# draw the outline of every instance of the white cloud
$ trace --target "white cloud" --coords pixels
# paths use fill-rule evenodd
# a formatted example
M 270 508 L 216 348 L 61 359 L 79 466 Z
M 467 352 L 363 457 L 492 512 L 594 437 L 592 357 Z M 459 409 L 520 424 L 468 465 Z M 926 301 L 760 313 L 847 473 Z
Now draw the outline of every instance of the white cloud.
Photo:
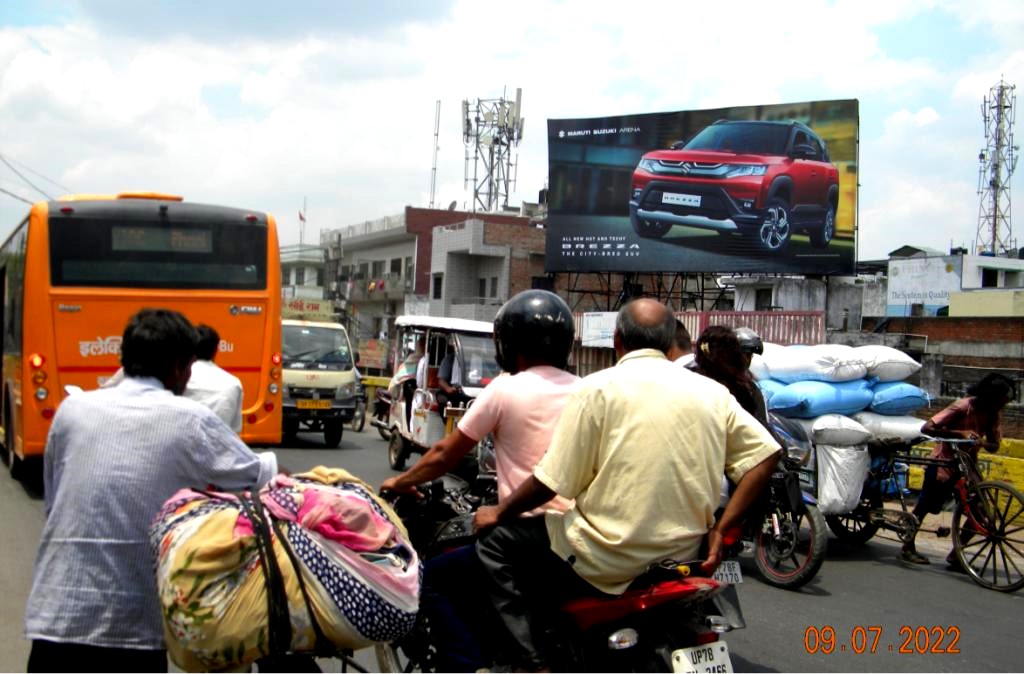
M 523 2 L 494 9 L 464 0 L 443 15 L 404 25 L 395 15 L 381 18 L 387 28 L 370 33 L 342 30 L 340 21 L 311 23 L 305 31 L 289 18 L 286 32 L 276 36 L 271 21 L 260 19 L 260 28 L 190 38 L 184 30 L 167 31 L 168 38 L 87 17 L 57 27 L 0 29 L 0 149 L 81 192 L 145 188 L 182 193 L 189 199 L 262 209 L 278 214 L 285 243 L 297 240 L 297 212 L 305 195 L 310 202 L 310 241 L 317 227 L 335 227 L 393 214 L 407 204 L 426 206 L 429 196 L 435 100 L 442 99 L 437 204 L 471 202 L 463 187 L 464 150 L 458 118 L 462 98 L 492 98 L 522 86 L 527 137 L 519 149 L 518 199 L 535 200 L 547 174 L 546 119 L 833 98 L 860 97 L 864 131 L 861 138 L 861 250 L 892 249 L 936 229 L 944 213 L 961 228 L 974 208 L 972 159 L 982 143 L 976 105 L 1000 71 L 1024 83 L 1024 54 L 1012 43 L 949 73 L 924 55 L 902 60 L 889 55 L 877 36 L 878 27 L 897 25 L 934 6 L 998 31 L 1019 24 L 1020 9 L 1009 7 L 1006 21 L 997 2 L 986 2 L 976 17 L 968 4 L 900 2 L 799 2 L 782 12 L 769 2 L 695 3 Z M 23 205 L 0 196 L 0 231 L 9 227 L 22 215 Z M 931 213 L 936 219 L 925 229 L 916 214 Z M 209 97 L 213 91 L 227 91 L 229 102 Z

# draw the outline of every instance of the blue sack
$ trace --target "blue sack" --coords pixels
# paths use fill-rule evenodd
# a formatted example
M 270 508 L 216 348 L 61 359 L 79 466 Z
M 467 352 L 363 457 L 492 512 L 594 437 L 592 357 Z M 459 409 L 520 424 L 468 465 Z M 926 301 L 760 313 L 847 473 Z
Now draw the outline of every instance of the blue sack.
M 864 410 L 872 403 L 874 395 L 870 387 L 870 381 L 862 379 L 848 382 L 834 383 L 811 381 L 801 381 L 790 384 L 774 394 L 768 403 L 769 409 L 787 417 L 806 418 L 814 418 L 826 414 L 842 414 L 847 415 Z
M 767 404 L 771 399 L 776 393 L 785 388 L 788 384 L 772 379 L 764 379 L 756 381 Z
M 928 405 L 929 398 L 926 392 L 918 387 L 904 382 L 880 383 L 874 387 L 874 396 L 870 406 L 871 410 L 877 413 L 885 415 L 910 415 L 919 409 Z

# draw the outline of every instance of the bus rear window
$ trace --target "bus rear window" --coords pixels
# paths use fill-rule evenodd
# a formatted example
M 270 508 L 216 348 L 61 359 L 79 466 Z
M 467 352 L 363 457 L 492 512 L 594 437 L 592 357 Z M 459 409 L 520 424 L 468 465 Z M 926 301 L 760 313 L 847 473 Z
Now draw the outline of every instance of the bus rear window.
M 86 218 L 61 217 L 49 219 L 51 285 L 60 286 L 208 289 L 266 289 L 267 231 L 265 227 L 241 224 L 191 222 L 179 224 Z

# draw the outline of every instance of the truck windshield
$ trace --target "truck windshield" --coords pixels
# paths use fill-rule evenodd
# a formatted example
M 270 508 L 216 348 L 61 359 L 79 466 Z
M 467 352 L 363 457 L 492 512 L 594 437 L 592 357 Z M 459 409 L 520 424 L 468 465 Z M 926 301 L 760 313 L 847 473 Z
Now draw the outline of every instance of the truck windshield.
M 739 154 L 760 154 L 781 156 L 785 154 L 790 129 L 787 125 L 751 122 L 735 122 L 724 124 L 717 124 L 706 127 L 701 131 L 683 147 L 687 150 L 702 150 L 728 152 Z
M 282 331 L 284 368 L 291 369 L 348 370 L 353 368 L 352 358 L 346 333 L 343 329 L 337 328 L 284 325 Z
M 459 339 L 464 370 L 463 385 L 473 387 L 483 387 L 500 374 L 501 370 L 496 361 L 495 350 L 493 340 L 490 336 L 482 336 L 461 334 Z

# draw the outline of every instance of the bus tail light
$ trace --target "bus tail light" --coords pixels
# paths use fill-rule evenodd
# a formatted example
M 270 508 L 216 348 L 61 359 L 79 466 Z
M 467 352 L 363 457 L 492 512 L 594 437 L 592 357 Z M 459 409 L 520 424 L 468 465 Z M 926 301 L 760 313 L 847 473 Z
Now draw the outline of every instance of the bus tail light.
M 42 417 L 46 420 L 51 420 L 55 414 L 55 409 L 48 407 L 43 409 L 41 413 Z
M 271 378 L 275 380 L 279 379 L 281 375 L 281 372 L 279 368 L 275 367 L 271 369 L 270 374 Z
M 47 389 L 43 387 L 40 387 L 35 390 L 35 395 L 36 399 L 41 401 L 46 399 L 48 395 Z
M 32 375 L 32 379 L 33 383 L 39 386 L 43 384 L 47 379 L 47 375 L 45 371 L 39 370 Z
M 273 365 L 280 365 L 282 362 L 282 357 L 280 353 L 276 352 L 271 356 L 271 361 Z
M 268 402 L 264 404 L 264 409 L 267 413 L 272 412 L 275 408 L 275 406 L 273 402 Z
M 271 383 L 268 388 L 269 393 L 273 395 L 278 393 L 279 389 L 278 385 L 275 383 Z
M 249 414 L 246 419 L 246 422 L 250 424 L 254 424 L 257 422 L 258 418 L 256 414 Z
M 69 215 L 74 213 L 74 209 L 72 207 L 68 206 L 63 206 L 59 209 L 62 214 Z
M 41 368 L 46 362 L 45 357 L 37 353 L 34 353 L 29 358 L 29 363 L 32 368 L 37 369 Z
M 244 219 L 248 222 L 253 223 L 254 223 L 258 221 L 258 217 L 256 215 L 252 214 L 247 214 Z

